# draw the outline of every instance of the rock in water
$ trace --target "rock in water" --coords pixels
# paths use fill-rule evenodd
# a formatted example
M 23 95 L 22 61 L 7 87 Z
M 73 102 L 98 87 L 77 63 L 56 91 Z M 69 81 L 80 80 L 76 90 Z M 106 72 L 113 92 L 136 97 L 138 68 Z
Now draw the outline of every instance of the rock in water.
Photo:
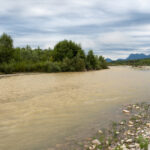
M 131 111 L 125 110 L 123 110 L 123 113 L 129 114 L 130 112 Z

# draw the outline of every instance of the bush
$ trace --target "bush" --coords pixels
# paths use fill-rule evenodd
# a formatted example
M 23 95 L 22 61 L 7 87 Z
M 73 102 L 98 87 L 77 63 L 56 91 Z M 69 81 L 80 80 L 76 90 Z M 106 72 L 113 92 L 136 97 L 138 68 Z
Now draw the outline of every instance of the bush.
M 31 63 L 27 62 L 13 62 L 9 63 L 4 63 L 0 64 L 0 72 L 7 73 L 5 74 L 20 72 L 61 72 L 61 68 L 59 64 L 51 62 L 41 62 L 35 63 L 29 62 Z
M 13 46 L 13 42 L 12 38 L 8 35 L 4 33 L 3 33 L 0 38 L 0 63 L 7 62 L 9 62 L 12 58 L 13 60 L 14 51 Z
M 54 48 L 53 55 L 54 62 L 55 61 L 62 61 L 66 58 L 72 59 L 73 58 L 76 56 L 77 56 L 78 52 L 82 53 L 83 57 L 82 55 L 83 58 L 85 54 L 84 54 L 83 50 L 82 50 L 80 45 L 73 42 L 74 41 L 69 41 L 66 40 L 62 41 L 56 44 Z

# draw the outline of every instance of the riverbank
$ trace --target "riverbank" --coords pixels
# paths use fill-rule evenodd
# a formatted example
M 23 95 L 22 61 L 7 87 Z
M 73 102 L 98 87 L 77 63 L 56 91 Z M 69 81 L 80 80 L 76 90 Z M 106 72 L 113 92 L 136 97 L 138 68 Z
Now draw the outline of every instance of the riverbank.
M 126 106 L 122 111 L 126 119 L 125 119 L 118 123 L 114 122 L 112 124 L 109 128 L 110 129 L 105 129 L 99 130 L 95 137 L 88 141 L 84 143 L 84 148 L 82 149 L 89 150 L 148 150 L 150 147 L 150 104 L 146 103 L 140 103 L 142 104 L 130 105 Z
M 30 71 L 32 72 L 19 72 L 5 73 L 0 72 L 0 78 L 8 77 L 17 76 L 29 75 L 33 75 L 46 74 L 44 73 L 50 74 L 48 73 L 53 74 L 54 74 L 58 73 L 56 74 L 61 73 L 76 73 L 80 72 L 78 73 L 82 72 L 80 73 L 85 72 L 91 72 L 103 70 L 110 69 L 109 67 L 107 68 L 105 68 L 97 70 L 91 70 L 77 71 L 72 71 L 62 72 L 64 71 L 60 72 L 42 72 L 38 71 L 40 72 L 33 71 L 35 72 Z
M 105 69 L 109 69 L 108 68 L 107 64 L 106 64 L 99 62 L 99 65 L 95 66 L 96 67 L 91 67 L 87 68 L 87 66 L 84 62 L 84 64 L 79 64 L 81 63 L 77 61 L 75 64 L 72 60 L 72 62 L 52 62 L 49 61 L 45 62 L 35 62 L 37 63 L 31 62 L 21 62 L 5 63 L 1 63 L 0 66 L 0 74 L 6 74 L 23 73 L 31 73 L 29 72 L 38 73 L 50 73 L 67 72 L 77 72 L 92 71 Z

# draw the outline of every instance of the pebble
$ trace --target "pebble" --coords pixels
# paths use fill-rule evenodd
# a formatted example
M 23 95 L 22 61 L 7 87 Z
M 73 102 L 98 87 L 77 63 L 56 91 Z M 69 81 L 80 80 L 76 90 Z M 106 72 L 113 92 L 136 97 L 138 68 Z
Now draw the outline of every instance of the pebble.
M 127 138 L 126 143 L 132 143 L 134 141 L 132 139 L 128 139 Z
M 120 132 L 116 132 L 117 136 Z
M 131 125 L 135 124 L 131 121 L 129 121 L 129 124 Z
M 128 114 L 129 113 L 131 112 L 127 110 L 123 110 L 123 112 Z
M 101 134 L 103 133 L 102 130 L 98 130 L 98 133 Z
M 137 147 L 133 144 L 127 146 L 130 148 L 134 148 Z
M 138 109 L 141 107 L 137 106 L 134 108 Z
M 150 123 L 146 123 L 146 126 L 150 128 Z
M 134 126 L 130 124 L 127 126 L 132 127 Z
M 100 145 L 101 144 L 99 140 L 97 139 L 96 139 L 92 141 L 92 144 L 96 145 Z
M 120 125 L 124 125 L 124 124 L 123 120 L 121 123 L 120 121 Z
M 93 145 L 89 147 L 89 150 L 94 150 L 96 147 L 96 145 Z

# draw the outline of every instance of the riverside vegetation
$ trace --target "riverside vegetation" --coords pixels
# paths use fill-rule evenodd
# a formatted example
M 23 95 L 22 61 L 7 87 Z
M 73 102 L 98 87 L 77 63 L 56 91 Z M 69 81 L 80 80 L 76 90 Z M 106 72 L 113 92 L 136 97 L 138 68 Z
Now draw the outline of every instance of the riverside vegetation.
M 121 60 L 109 62 L 108 65 L 112 66 L 121 65 L 127 65 L 135 67 L 140 66 L 150 66 L 150 58 L 144 58 L 146 59 L 142 59 L 130 60 Z
M 87 55 L 86 55 L 84 51 L 80 45 L 75 43 L 72 41 L 68 41 L 66 40 L 58 42 L 53 49 L 47 48 L 49 49 L 41 49 L 40 47 L 33 49 L 28 45 L 26 47 L 22 48 L 18 47 L 14 48 L 13 43 L 13 41 L 11 37 L 5 33 L 3 33 L 0 37 L 0 72 L 2 73 L 6 73 L 27 72 L 58 72 L 79 71 L 92 70 L 107 69 L 107 64 L 105 60 L 102 56 L 98 56 L 94 55 L 92 50 L 89 51 Z

